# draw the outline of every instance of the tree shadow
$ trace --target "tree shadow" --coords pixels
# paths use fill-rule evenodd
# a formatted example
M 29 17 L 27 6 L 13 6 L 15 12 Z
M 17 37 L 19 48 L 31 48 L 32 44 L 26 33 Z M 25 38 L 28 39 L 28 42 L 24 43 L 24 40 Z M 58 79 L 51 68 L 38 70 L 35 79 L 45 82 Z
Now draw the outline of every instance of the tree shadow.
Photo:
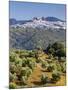
M 40 85 L 38 86 L 42 85 L 42 82 L 40 81 L 33 81 L 32 83 L 35 85 Z
M 33 81 L 32 83 L 37 86 L 42 86 L 48 84 L 53 84 L 57 83 L 50 78 L 46 83 L 44 83 L 40 81 Z
M 56 84 L 56 80 L 55 82 L 51 77 L 50 83 L 52 84 Z

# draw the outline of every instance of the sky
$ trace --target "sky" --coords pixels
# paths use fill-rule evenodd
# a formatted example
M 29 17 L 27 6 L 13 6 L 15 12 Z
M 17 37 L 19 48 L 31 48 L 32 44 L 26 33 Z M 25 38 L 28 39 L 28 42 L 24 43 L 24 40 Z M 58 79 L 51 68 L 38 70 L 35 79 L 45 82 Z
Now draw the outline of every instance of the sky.
M 25 2 L 13 1 L 10 1 L 9 4 L 9 16 L 10 18 L 14 18 L 18 20 L 28 20 L 33 18 L 34 17 L 39 17 L 37 18 L 52 16 L 52 17 L 56 17 L 60 19 L 65 20 L 66 15 L 65 14 L 66 9 L 66 5 L 62 4 L 55 4 L 41 3 Z

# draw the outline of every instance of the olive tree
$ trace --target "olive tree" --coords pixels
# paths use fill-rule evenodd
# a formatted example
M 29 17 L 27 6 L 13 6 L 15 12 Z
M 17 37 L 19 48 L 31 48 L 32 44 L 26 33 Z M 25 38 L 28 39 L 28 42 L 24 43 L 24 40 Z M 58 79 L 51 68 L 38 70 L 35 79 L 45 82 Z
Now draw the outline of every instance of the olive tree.
M 52 63 L 48 65 L 47 70 L 47 71 L 51 72 L 56 69 L 56 64 L 54 63 Z
M 16 89 L 17 87 L 17 86 L 14 82 L 10 82 L 9 84 L 9 88 L 12 89 Z
M 9 75 L 10 82 L 16 82 L 17 78 L 18 79 L 15 72 L 14 74 L 10 73 Z
M 46 61 L 42 61 L 42 68 L 47 68 L 48 66 L 48 62 Z
M 63 73 L 66 73 L 66 62 L 65 62 L 61 65 L 61 69 Z
M 41 77 L 41 82 L 44 84 L 48 82 L 48 77 L 44 74 L 42 74 Z
M 56 71 L 55 70 L 52 74 L 52 79 L 50 79 L 54 82 L 58 81 L 59 79 L 60 81 L 60 73 Z
M 27 77 L 28 76 L 22 76 L 21 81 L 22 84 L 26 85 Z

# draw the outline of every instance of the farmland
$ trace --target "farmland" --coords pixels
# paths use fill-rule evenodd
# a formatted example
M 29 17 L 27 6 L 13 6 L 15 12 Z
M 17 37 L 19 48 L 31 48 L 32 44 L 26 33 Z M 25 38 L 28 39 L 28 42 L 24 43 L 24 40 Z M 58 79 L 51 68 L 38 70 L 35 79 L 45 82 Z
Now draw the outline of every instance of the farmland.
M 44 87 L 51 86 L 62 86 L 66 85 L 66 59 L 65 52 L 63 50 L 60 51 L 63 51 L 61 54 L 55 54 L 54 56 L 55 51 L 54 54 L 52 49 L 53 49 L 56 47 L 52 47 L 56 45 L 56 43 L 52 45 L 52 46 L 48 51 L 49 46 L 47 47 L 47 51 L 48 53 L 45 52 L 45 51 L 40 48 L 33 50 L 29 50 L 11 49 L 10 52 L 10 57 L 9 55 L 10 61 L 10 71 L 9 76 L 10 76 L 9 80 L 10 79 L 9 81 L 10 85 L 9 83 L 9 88 L 20 88 L 31 87 L 35 87 L 46 86 Z M 60 49 L 62 45 L 59 47 L 59 51 Z M 59 43 L 58 46 L 60 45 Z M 52 53 L 51 51 L 52 50 Z

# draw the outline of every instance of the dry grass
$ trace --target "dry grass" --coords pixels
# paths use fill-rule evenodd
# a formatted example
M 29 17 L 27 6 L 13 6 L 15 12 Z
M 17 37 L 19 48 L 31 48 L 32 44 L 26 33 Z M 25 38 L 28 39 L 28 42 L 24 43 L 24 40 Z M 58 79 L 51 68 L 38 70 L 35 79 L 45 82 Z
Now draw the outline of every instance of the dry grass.
M 27 85 L 30 87 L 35 86 L 39 85 L 38 86 L 42 85 L 40 83 L 40 77 L 42 74 L 43 73 L 42 68 L 40 64 L 37 64 L 37 65 L 34 70 L 30 77 L 28 78 Z M 60 80 L 58 82 L 54 83 L 47 83 L 46 86 L 62 86 L 66 85 L 66 76 L 64 75 L 62 75 Z M 39 59 L 42 60 L 46 60 L 44 59 L 48 58 L 48 55 L 44 53 L 43 52 L 41 56 L 41 52 L 39 55 Z M 43 72 L 47 75 L 45 76 L 48 76 L 50 79 L 52 75 L 52 72 Z
M 30 77 L 28 79 L 27 84 L 29 87 L 36 86 L 40 86 L 41 85 L 40 81 L 40 77 L 43 72 L 42 71 L 41 65 L 39 64 L 37 64 L 37 66 L 34 70 Z M 58 82 L 54 83 L 47 83 L 46 86 L 64 86 L 66 84 L 65 80 L 66 82 L 66 78 L 65 77 L 67 76 L 63 75 L 62 75 L 60 80 Z M 52 72 L 44 72 L 50 79 L 52 75 Z

